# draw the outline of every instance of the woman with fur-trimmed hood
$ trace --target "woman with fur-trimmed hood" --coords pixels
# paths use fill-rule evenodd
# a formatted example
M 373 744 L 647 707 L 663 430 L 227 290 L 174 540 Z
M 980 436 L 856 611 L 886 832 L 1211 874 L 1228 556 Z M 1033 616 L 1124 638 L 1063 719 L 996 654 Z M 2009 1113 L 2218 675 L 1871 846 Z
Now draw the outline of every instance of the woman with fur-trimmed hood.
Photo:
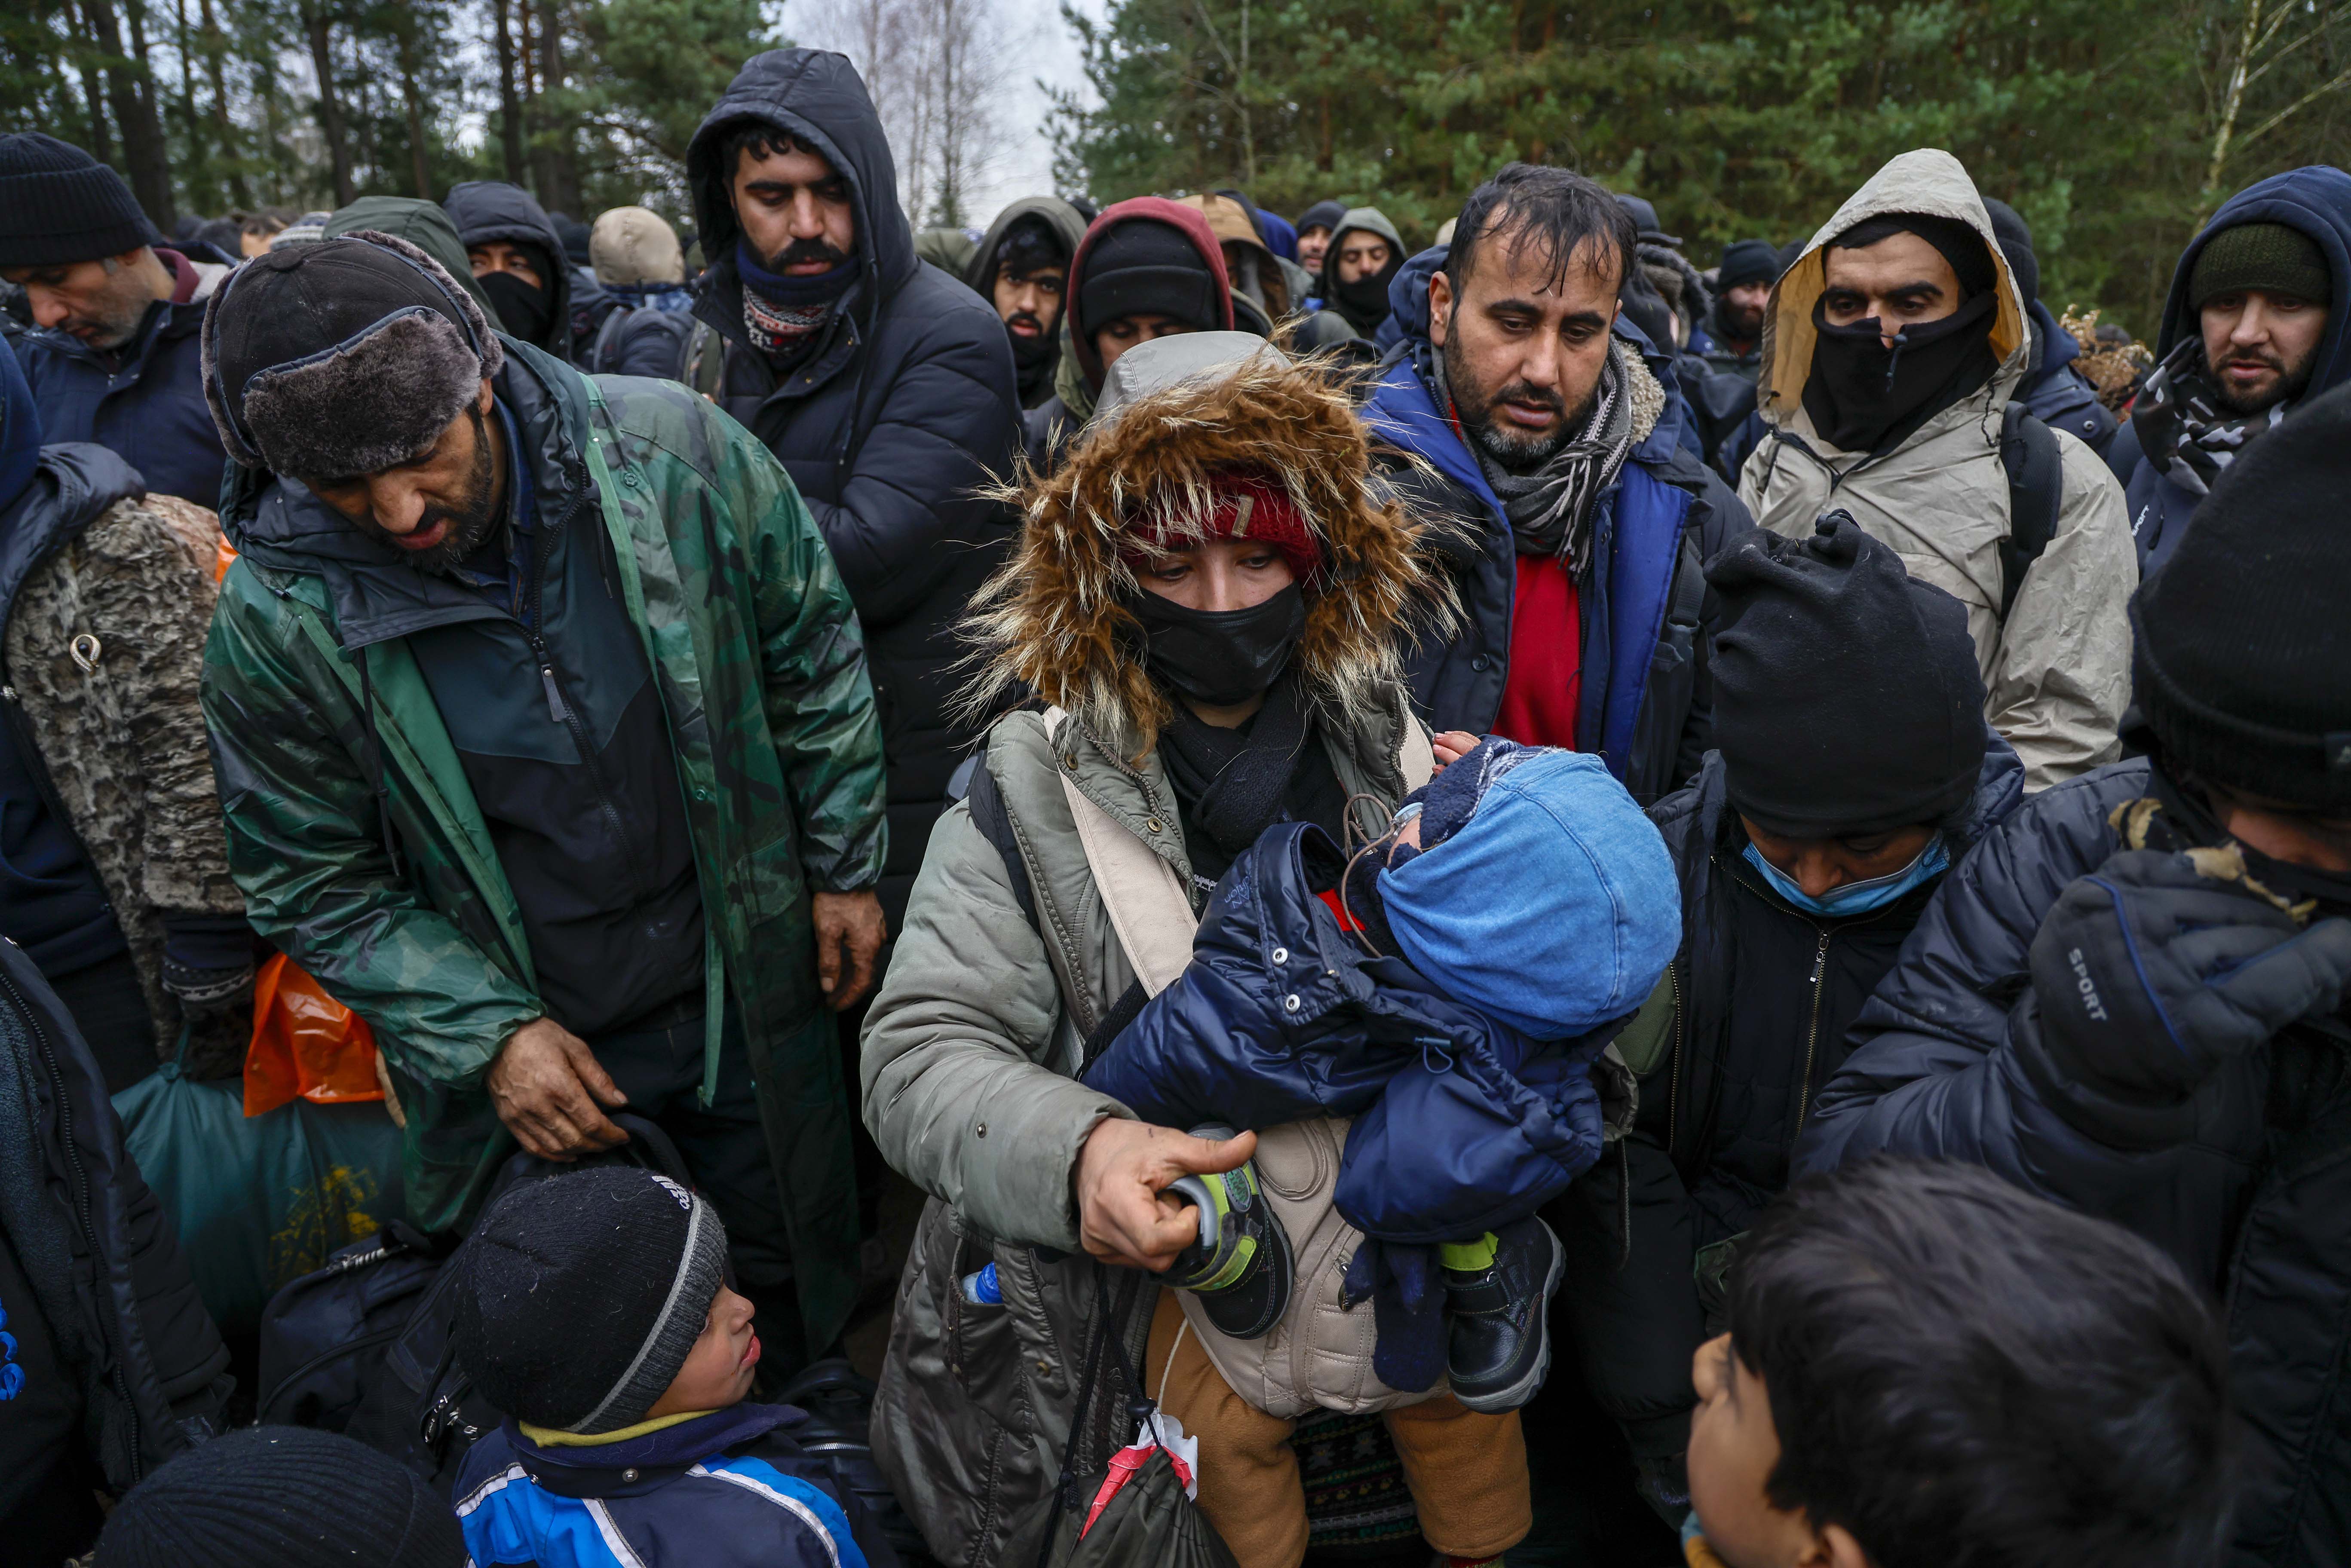
M 867 1121 L 889 1163 L 932 1194 L 904 1275 L 872 1425 L 876 1453 L 935 1555 L 951 1562 L 996 1562 L 1058 1480 L 1099 1301 L 1118 1329 L 1071 1468 L 1092 1474 L 1132 1433 L 1125 1412 L 1159 1288 L 1153 1279 L 1197 1232 L 1193 1214 L 1158 1197 L 1176 1176 L 1238 1167 L 1254 1140 L 1213 1143 L 1144 1124 L 1075 1075 L 1139 1009 L 1146 990 L 1092 870 L 1105 855 L 1185 893 L 1196 919 L 1218 875 L 1275 821 L 1311 820 L 1342 842 L 1381 831 L 1431 754 L 1401 677 L 1398 627 L 1447 595 L 1397 505 L 1374 483 L 1366 436 L 1345 392 L 1248 333 L 1168 337 L 1123 354 L 1107 378 L 1094 420 L 1057 470 L 1010 493 L 1026 521 L 1016 556 L 977 601 L 977 704 L 1035 694 L 993 724 L 967 796 L 936 828 L 862 1044 Z M 991 1301 L 970 1303 L 957 1285 L 992 1262 Z

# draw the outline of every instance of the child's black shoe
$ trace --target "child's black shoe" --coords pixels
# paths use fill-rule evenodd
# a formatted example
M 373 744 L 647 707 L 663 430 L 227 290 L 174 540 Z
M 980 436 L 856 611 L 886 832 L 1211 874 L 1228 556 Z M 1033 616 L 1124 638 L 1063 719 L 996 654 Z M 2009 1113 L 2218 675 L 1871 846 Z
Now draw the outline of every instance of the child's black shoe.
M 1522 1406 L 1541 1387 L 1552 1357 L 1545 1309 L 1563 1272 L 1563 1252 L 1554 1235 L 1541 1220 L 1531 1217 L 1496 1232 L 1496 1253 L 1489 1265 L 1475 1270 L 1443 1269 L 1448 1320 L 1448 1378 L 1453 1394 L 1467 1408 L 1483 1413 L 1500 1413 Z
M 1186 1176 L 1169 1188 L 1199 1207 L 1200 1239 L 1183 1251 L 1163 1278 L 1165 1284 L 1196 1293 L 1210 1322 L 1221 1332 L 1236 1339 L 1256 1339 L 1270 1332 L 1289 1306 L 1295 1265 L 1290 1241 L 1259 1183 L 1253 1161 L 1221 1175 Z M 1193 1129 L 1194 1136 L 1222 1142 L 1238 1134 L 1230 1127 L 1209 1125 Z

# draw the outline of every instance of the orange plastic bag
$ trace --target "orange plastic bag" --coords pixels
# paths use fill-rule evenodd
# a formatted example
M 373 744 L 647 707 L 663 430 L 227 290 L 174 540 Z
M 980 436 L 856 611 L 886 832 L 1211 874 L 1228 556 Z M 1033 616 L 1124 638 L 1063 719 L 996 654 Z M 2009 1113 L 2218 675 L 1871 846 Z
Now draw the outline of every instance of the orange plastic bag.
M 256 975 L 255 1025 L 244 1072 L 244 1114 L 257 1117 L 298 1096 L 320 1104 L 381 1101 L 385 1097 L 376 1071 L 377 1050 L 370 1025 L 325 992 L 315 978 L 281 954 L 272 956 Z

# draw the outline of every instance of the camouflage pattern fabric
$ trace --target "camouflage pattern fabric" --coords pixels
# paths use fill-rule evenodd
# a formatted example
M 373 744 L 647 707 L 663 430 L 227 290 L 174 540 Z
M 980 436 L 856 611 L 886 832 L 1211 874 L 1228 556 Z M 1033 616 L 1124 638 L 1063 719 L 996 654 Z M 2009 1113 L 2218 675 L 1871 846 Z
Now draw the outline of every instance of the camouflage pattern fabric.
M 180 498 L 158 495 L 118 501 L 33 571 L 19 592 L 5 632 L 5 668 L 73 830 L 86 847 L 123 930 L 162 1054 L 172 1052 L 183 1020 L 179 1004 L 162 986 L 164 909 L 225 915 L 242 913 L 244 899 L 231 877 L 197 691 L 200 664 L 215 595 L 211 571 L 219 530 L 212 512 Z M 250 1027 L 249 1008 L 233 1008 L 204 1018 L 189 1045 L 189 1071 L 204 1078 L 240 1071 Z
M 558 398 L 575 452 L 564 471 L 588 474 L 616 549 L 625 599 L 648 648 L 681 772 L 713 945 L 710 996 L 730 995 L 740 1011 L 790 1233 L 799 1293 L 812 1345 L 829 1343 L 854 1302 L 857 1236 L 848 1111 L 832 1025 L 817 984 L 810 892 L 869 890 L 878 882 L 885 851 L 883 747 L 861 634 L 846 589 L 790 479 L 764 447 L 723 412 L 673 382 L 588 377 L 508 339 L 507 346 Z M 456 754 L 413 658 L 397 639 L 366 649 L 383 796 L 402 856 L 395 866 L 384 845 L 358 668 L 340 647 L 331 606 L 319 577 L 260 564 L 248 554 L 230 570 L 205 658 L 204 695 L 228 823 L 229 860 L 256 925 L 374 1027 L 407 1119 L 402 1163 L 411 1219 L 436 1230 L 465 1224 L 488 1175 L 514 1148 L 483 1087 L 492 1057 L 516 1029 L 542 1014 L 515 903 Z M 233 540 L 270 480 L 239 475 L 225 504 Z

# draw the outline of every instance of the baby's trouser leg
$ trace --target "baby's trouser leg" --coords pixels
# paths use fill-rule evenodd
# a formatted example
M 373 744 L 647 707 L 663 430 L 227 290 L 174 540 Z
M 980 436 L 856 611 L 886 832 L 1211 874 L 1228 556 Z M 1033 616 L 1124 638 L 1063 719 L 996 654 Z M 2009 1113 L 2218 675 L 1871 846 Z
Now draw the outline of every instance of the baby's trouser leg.
M 1300 1568 L 1309 1538 L 1304 1497 L 1295 1456 L 1288 1442 L 1293 1424 L 1251 1406 L 1230 1387 L 1186 1324 L 1175 1291 L 1162 1290 L 1153 1321 L 1145 1367 L 1147 1392 L 1200 1443 L 1196 1503 L 1243 1568 Z M 1520 1491 L 1522 1513 L 1525 1491 L 1522 1473 Z
M 1431 1400 L 1386 1411 L 1385 1419 L 1413 1495 L 1424 1537 L 1437 1552 L 1475 1561 L 1497 1556 L 1527 1535 L 1532 1521 L 1526 1448 L 1518 1411 L 1490 1416 L 1467 1410 L 1447 1392 Z

